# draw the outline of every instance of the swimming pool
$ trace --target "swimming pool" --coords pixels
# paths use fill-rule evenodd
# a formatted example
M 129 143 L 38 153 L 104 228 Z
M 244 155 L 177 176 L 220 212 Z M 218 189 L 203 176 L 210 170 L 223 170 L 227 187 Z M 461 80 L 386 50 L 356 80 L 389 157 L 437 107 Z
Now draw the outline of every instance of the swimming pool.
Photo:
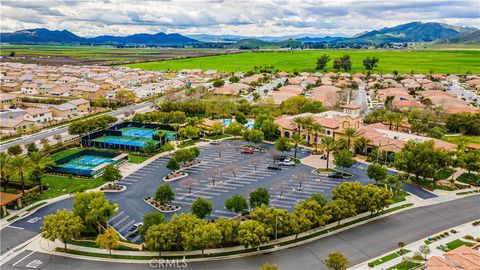
M 232 123 L 232 119 L 218 119 L 217 121 L 221 122 L 223 125 L 228 126 Z M 248 129 L 252 129 L 254 126 L 254 119 L 248 119 L 248 122 L 243 126 L 246 127 Z

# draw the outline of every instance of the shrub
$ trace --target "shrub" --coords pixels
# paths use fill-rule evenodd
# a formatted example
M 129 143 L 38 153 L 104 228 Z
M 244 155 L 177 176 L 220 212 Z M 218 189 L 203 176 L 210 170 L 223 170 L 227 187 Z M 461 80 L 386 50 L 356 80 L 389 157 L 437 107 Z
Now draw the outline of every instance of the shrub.
M 474 240 L 474 237 L 470 235 L 466 235 L 465 234 L 464 239 L 470 240 Z
M 373 262 L 370 262 L 369 261 L 368 266 L 372 268 L 376 266 L 375 265 Z

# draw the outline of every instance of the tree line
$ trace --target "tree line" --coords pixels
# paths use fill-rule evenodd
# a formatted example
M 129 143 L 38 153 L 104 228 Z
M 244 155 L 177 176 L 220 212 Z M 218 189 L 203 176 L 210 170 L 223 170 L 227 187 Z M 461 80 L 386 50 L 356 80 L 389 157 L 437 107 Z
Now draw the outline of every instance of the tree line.
M 332 67 L 338 72 L 341 68 L 346 72 L 351 71 L 352 67 L 352 62 L 349 55 L 346 54 L 341 57 L 333 59 Z M 318 58 L 316 64 L 315 70 L 321 70 L 326 71 L 327 64 L 331 61 L 330 55 L 324 54 Z M 366 57 L 362 62 L 362 63 L 366 70 L 372 70 L 378 65 L 379 59 L 375 57 Z
M 108 126 L 116 122 L 118 118 L 108 115 L 102 115 L 104 116 L 100 116 L 80 121 L 77 121 L 70 124 L 68 130 L 69 134 L 74 135 L 80 135 L 88 133 L 96 130 L 109 128 L 108 127 Z

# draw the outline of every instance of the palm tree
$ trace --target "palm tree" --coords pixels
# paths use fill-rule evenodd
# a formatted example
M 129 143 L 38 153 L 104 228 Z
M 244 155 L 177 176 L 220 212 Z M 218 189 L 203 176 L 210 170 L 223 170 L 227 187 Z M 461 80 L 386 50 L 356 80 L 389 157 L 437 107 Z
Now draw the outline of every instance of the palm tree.
M 43 155 L 42 153 L 38 152 L 32 152 L 29 156 L 29 160 L 30 160 L 33 171 L 32 170 L 32 175 L 34 179 L 38 184 L 40 193 L 44 192 L 43 191 L 43 188 L 41 180 L 44 173 L 45 173 L 45 169 L 55 165 L 55 164 L 51 158 Z
M 312 126 L 315 122 L 314 118 L 310 116 L 306 116 L 303 121 L 303 125 L 307 131 L 307 142 L 310 143 L 310 137 L 312 130 Z
M 384 117 L 385 122 L 387 122 L 389 126 L 389 129 L 392 130 L 392 126 L 395 122 L 398 117 L 396 113 L 392 112 L 387 112 Z
M 297 153 L 299 144 L 303 141 L 303 140 L 300 134 L 296 133 L 292 135 L 291 140 L 294 147 L 295 148 L 294 157 L 297 158 Z
M 318 143 L 319 145 L 318 137 L 319 133 L 323 133 L 324 132 L 324 128 L 319 124 L 315 122 L 314 122 L 311 127 L 312 131 L 313 131 L 315 136 L 314 138 L 315 152 L 319 151 L 318 150 Z
M 334 139 L 331 137 L 324 137 L 321 142 L 321 147 L 324 152 L 326 152 L 327 156 L 326 157 L 327 162 L 326 167 L 328 170 L 329 166 L 329 161 L 330 153 L 336 149 L 334 148 L 336 148 Z
M 352 145 L 359 136 L 359 135 L 358 131 L 354 128 L 345 128 L 344 133 L 344 138 L 340 139 L 339 142 L 341 146 L 342 144 L 342 148 L 349 150 L 352 148 Z
M 366 148 L 370 142 L 372 141 L 363 137 L 359 137 L 359 138 L 355 140 L 354 145 L 355 152 L 360 153 L 364 153 Z
M 4 191 L 6 192 L 7 191 L 7 187 L 10 179 L 10 174 L 8 169 L 9 167 L 9 163 L 11 159 L 11 157 L 5 152 L 0 152 L 0 183 L 2 183 L 4 187 Z
M 17 155 L 11 159 L 9 164 L 9 168 L 13 173 L 19 177 L 21 182 L 22 188 L 22 195 L 24 195 L 25 191 L 25 174 L 30 168 L 31 167 L 30 160 L 23 156 Z
M 304 117 L 298 116 L 296 118 L 295 116 L 293 120 L 297 127 L 297 133 L 300 133 L 301 128 L 304 124 Z

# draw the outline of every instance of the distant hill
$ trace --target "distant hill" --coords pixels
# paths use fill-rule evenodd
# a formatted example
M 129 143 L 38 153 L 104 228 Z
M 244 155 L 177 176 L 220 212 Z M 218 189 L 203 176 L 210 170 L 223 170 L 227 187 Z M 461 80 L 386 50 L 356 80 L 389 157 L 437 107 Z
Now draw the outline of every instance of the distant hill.
M 347 39 L 346 37 L 336 37 L 327 36 L 323 37 L 305 37 L 297 38 L 296 40 L 303 42 L 332 42 L 339 41 Z
M 293 39 L 289 39 L 282 41 L 277 42 L 273 42 L 265 41 L 257 39 L 243 39 L 239 41 L 232 45 L 232 48 L 243 49 L 248 49 L 269 48 L 271 49 L 276 48 L 297 48 L 301 47 L 302 43 L 302 42 Z
M 345 41 L 350 42 L 388 43 L 395 42 L 431 42 L 437 40 L 447 39 L 456 37 L 460 34 L 467 34 L 479 30 L 472 27 L 458 27 L 440 23 L 432 22 L 423 23 L 421 22 L 412 22 L 410 23 L 404 24 L 393 27 L 376 30 L 361 33 Z
M 78 36 L 66 30 L 58 31 L 53 31 L 43 28 L 36 29 L 28 29 L 24 30 L 16 31 L 12 33 L 0 33 L 0 40 L 3 42 L 15 43 L 19 44 L 26 43 L 64 43 L 80 43 L 84 41 L 84 38 Z
M 455 37 L 453 38 L 444 39 L 436 43 L 456 43 L 475 44 L 480 44 L 480 30 L 478 30 L 473 32 L 467 33 L 461 33 Z
M 86 38 L 80 37 L 66 30 L 60 31 L 54 31 L 43 28 L 37 29 L 30 29 L 18 31 L 11 33 L 0 33 L 0 38 L 1 42 L 20 44 L 47 44 L 51 43 L 72 44 L 114 44 L 118 45 L 137 44 L 149 44 L 172 45 L 184 45 L 198 43 L 199 41 L 184 36 L 176 33 L 168 34 L 163 33 L 151 34 L 137 34 L 126 36 L 100 36 L 92 38 Z

